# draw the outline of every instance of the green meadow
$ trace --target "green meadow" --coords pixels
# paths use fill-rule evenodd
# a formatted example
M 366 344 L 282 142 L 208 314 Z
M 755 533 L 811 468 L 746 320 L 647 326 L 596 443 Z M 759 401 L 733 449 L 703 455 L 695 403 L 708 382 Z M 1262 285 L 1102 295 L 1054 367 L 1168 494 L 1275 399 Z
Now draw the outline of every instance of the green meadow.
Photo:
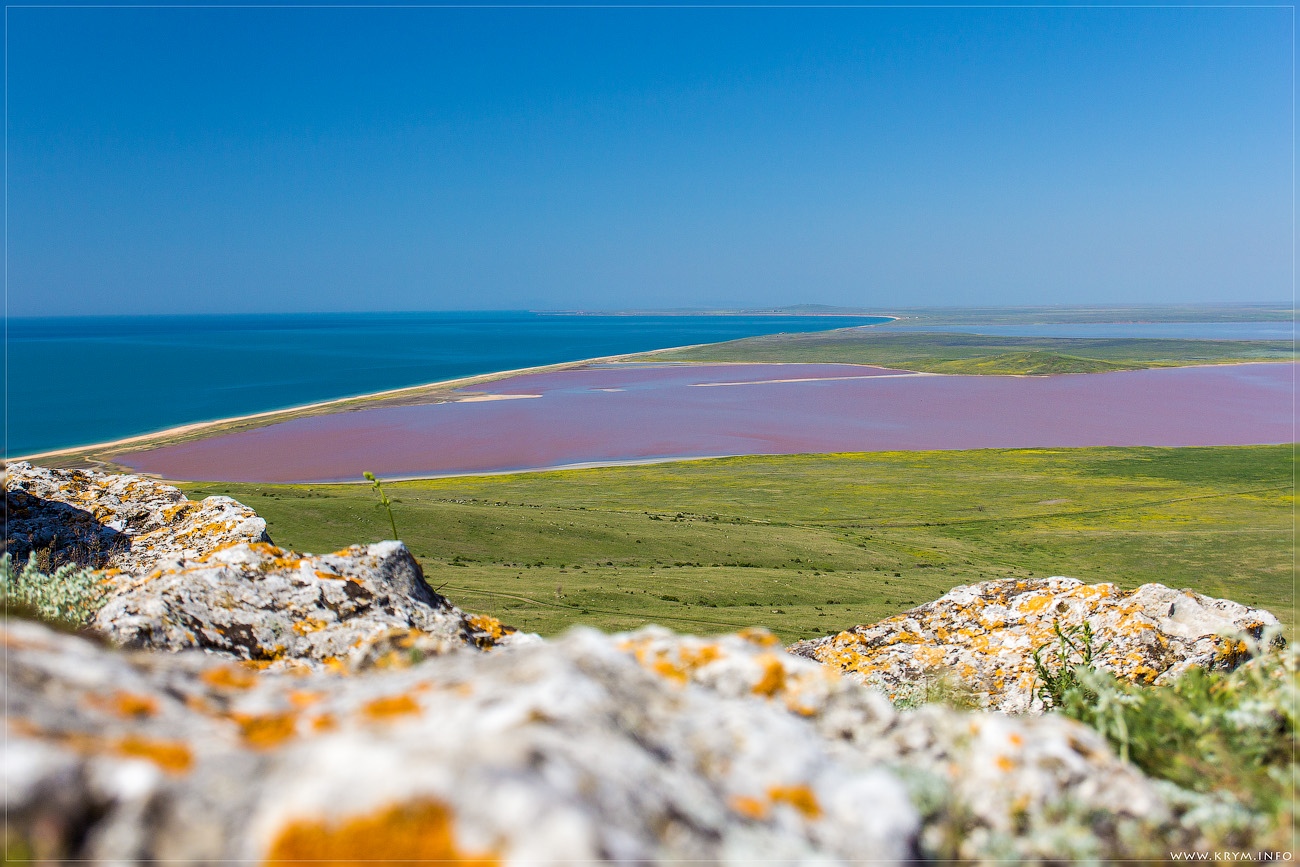
M 996 374 L 1044 375 L 1070 373 L 1090 373 L 1143 368 L 1257 361 L 1294 361 L 1294 349 L 1290 341 L 1231 341 L 1131 338 L 1063 338 L 991 336 L 972 334 L 925 332 L 891 332 L 883 327 L 876 329 L 847 329 L 827 332 L 770 335 L 658 353 L 647 357 L 647 361 L 856 363 L 936 373 L 985 375 Z
M 711 633 L 760 624 L 788 641 L 821 635 L 888 616 L 938 597 L 954 586 L 993 578 L 1068 575 L 1090 582 L 1111 581 L 1128 588 L 1154 581 L 1269 608 L 1290 627 L 1294 624 L 1294 458 L 1292 445 L 1177 449 L 1127 448 L 1000 450 L 746 457 L 514 475 L 452 478 L 387 484 L 398 532 L 423 565 L 429 582 L 462 607 L 547 635 L 578 623 L 616 631 L 656 622 L 686 632 Z M 276 542 L 299 551 L 323 552 L 391 536 L 388 517 L 369 485 L 184 484 L 190 497 L 228 494 L 259 511 Z

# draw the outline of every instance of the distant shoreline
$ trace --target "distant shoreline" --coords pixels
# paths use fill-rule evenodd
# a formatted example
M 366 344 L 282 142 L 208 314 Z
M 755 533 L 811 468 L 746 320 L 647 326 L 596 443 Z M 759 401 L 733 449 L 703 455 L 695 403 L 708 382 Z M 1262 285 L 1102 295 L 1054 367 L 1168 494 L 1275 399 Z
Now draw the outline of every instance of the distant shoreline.
M 613 362 L 673 351 L 698 348 L 712 344 L 690 344 L 685 345 L 506 370 L 449 379 L 298 405 L 290 407 L 185 424 L 143 434 L 97 443 L 10 457 L 5 460 L 11 462 L 75 456 L 88 456 L 93 453 L 120 452 L 127 446 L 151 446 L 163 444 L 168 440 L 213 429 L 255 421 L 266 420 L 273 424 L 281 416 L 286 421 L 308 412 L 357 403 L 367 404 L 433 389 L 457 390 L 472 385 L 497 381 L 520 375 L 558 371 L 599 363 Z M 471 394 L 464 397 L 451 396 L 440 402 L 458 402 L 475 399 Z M 686 365 L 694 362 L 679 362 Z

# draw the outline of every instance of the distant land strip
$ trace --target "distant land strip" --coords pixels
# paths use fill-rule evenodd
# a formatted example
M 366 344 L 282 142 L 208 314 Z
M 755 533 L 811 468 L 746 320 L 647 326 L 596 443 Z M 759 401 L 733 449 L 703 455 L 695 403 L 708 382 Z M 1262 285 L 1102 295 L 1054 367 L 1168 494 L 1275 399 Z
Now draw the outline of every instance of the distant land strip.
M 1144 338 L 1075 338 L 996 336 L 951 332 L 890 332 L 886 330 L 851 328 L 824 332 L 770 335 L 663 351 L 654 355 L 657 361 L 846 363 L 879 366 L 920 372 L 973 375 L 1040 375 L 1090 373 L 1180 366 L 1296 360 L 1293 343 L 1285 340 L 1227 340 Z

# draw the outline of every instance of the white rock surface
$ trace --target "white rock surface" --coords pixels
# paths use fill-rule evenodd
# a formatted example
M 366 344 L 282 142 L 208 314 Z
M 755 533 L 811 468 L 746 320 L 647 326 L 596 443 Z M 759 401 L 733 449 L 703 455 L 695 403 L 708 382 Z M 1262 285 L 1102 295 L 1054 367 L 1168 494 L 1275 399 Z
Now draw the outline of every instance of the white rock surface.
M 239 543 L 217 549 L 200 558 L 168 562 L 144 576 L 118 576 L 107 601 L 91 625 L 125 647 L 171 650 L 196 648 L 269 663 L 363 666 L 408 664 L 418 658 L 464 647 L 485 648 L 511 640 L 514 630 L 491 617 L 468 615 L 428 588 L 418 564 L 401 542 L 387 541 L 320 556 L 302 556 L 267 543 Z
M 196 503 L 187 499 L 180 490 L 145 477 L 37 467 L 23 461 L 8 464 L 6 482 L 6 550 L 23 560 L 33 551 L 53 546 L 56 552 L 88 564 L 129 573 L 146 573 L 166 561 L 200 557 L 219 547 L 236 542 L 268 541 L 265 522 L 251 509 L 228 497 L 213 496 Z
M 971 688 L 984 706 L 1008 712 L 1036 711 L 1034 650 L 1044 648 L 1042 658 L 1057 666 L 1060 662 L 1055 625 L 1066 631 L 1089 623 L 1094 633 L 1095 663 L 1120 677 L 1139 683 L 1162 683 L 1194 666 L 1231 669 L 1244 659 L 1241 643 L 1230 636 L 1245 634 L 1257 639 L 1279 624 L 1271 612 L 1153 583 L 1128 592 L 1108 583 L 1089 585 L 1069 577 L 1010 579 L 957 587 L 938 600 L 873 624 L 857 626 L 839 634 L 792 645 L 791 652 L 822 662 L 896 696 L 922 681 L 947 676 Z
M 808 721 L 759 696 L 726 694 L 647 673 L 614 639 L 587 630 L 524 650 L 436 657 L 409 668 L 355 676 L 259 672 L 203 653 L 128 655 L 27 623 L 9 623 L 3 633 L 9 733 L 6 761 L 11 832 L 39 854 L 109 861 L 313 858 L 324 852 L 346 861 L 361 837 L 377 860 L 487 856 L 514 863 L 559 864 L 601 859 L 622 863 L 695 859 L 728 863 L 846 863 L 865 854 L 882 863 L 898 863 L 912 856 L 920 819 L 896 773 L 832 747 Z

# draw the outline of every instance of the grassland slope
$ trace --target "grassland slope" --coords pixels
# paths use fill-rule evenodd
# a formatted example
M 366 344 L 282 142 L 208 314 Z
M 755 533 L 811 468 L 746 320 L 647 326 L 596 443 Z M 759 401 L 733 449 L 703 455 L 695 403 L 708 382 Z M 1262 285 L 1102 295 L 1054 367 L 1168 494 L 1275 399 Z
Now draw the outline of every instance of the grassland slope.
M 698 633 L 731 631 L 749 625 L 767 626 L 787 641 L 820 636 L 881 619 L 938 597 L 954 586 L 996 578 L 1065 574 L 1087 582 L 1112 581 L 1127 589 L 1153 581 L 1268 608 L 1289 627 L 1294 624 L 1294 458 L 1292 445 L 1175 449 L 1123 448 L 893 453 L 751 457 L 515 475 L 440 479 L 388 485 L 399 533 L 422 563 L 433 585 L 465 606 L 547 635 L 579 622 L 615 631 L 655 622 Z M 391 535 L 387 516 L 364 485 L 183 484 L 189 497 L 227 494 L 256 509 L 279 545 L 318 553 Z

